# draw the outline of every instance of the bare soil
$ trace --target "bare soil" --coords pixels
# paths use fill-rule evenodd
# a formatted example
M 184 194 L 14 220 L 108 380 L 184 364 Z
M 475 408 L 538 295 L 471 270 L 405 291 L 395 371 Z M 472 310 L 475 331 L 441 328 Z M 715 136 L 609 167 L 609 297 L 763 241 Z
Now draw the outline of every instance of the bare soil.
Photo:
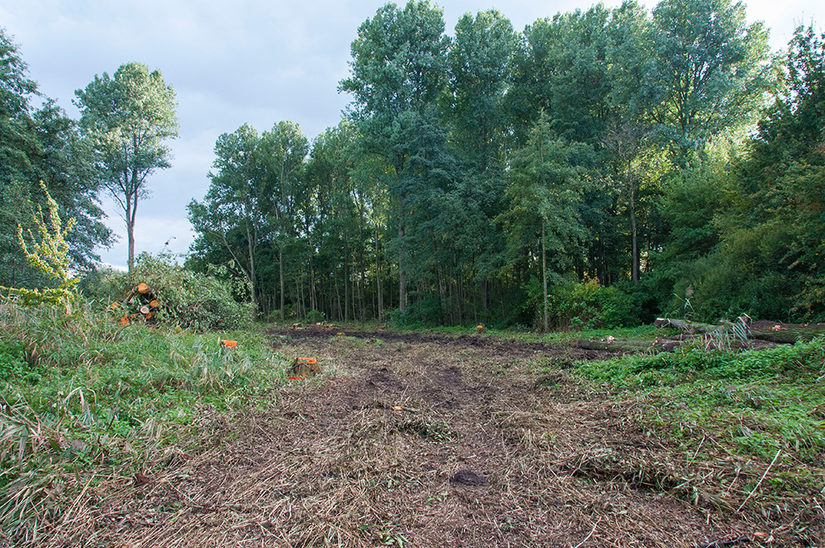
M 761 516 L 739 512 L 684 486 L 706 469 L 645 428 L 638 409 L 569 376 L 563 367 L 573 360 L 609 358 L 610 354 L 576 348 L 472 336 L 456 337 L 381 332 L 336 334 L 334 330 L 313 329 L 272 334 L 284 357 L 312 356 L 325 368 L 323 375 L 273 391 L 271 403 L 245 416 L 212 423 L 212 446 L 196 456 L 180 456 L 158 473 L 123 479 L 119 486 L 78 506 L 72 522 L 51 542 L 55 545 L 177 546 L 423 546 L 444 547 L 535 546 L 558 547 L 703 546 L 761 545 L 773 533 L 780 547 L 800 544 L 779 526 L 762 536 L 766 523 Z M 538 372 L 536 363 L 553 366 Z

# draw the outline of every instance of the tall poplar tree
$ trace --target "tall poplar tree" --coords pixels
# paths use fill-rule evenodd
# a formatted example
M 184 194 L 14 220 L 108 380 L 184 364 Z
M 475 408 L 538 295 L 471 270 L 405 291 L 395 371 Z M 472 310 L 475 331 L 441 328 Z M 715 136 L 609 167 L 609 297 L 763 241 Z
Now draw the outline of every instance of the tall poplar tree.
M 446 56 L 449 40 L 445 35 L 442 12 L 425 1 L 411 1 L 402 10 L 393 4 L 385 5 L 359 27 L 358 34 L 351 47 L 350 77 L 341 82 L 340 89 L 352 93 L 354 100 L 352 115 L 359 120 L 370 151 L 384 156 L 394 171 L 394 179 L 390 187 L 393 214 L 397 232 L 396 242 L 399 285 L 399 309 L 403 312 L 407 302 L 408 236 L 412 186 L 417 175 L 411 172 L 411 159 L 417 152 L 421 128 L 432 127 L 435 120 L 435 100 L 442 93 L 445 81 Z M 414 162 L 412 169 L 417 170 L 421 165 Z
M 102 181 L 122 210 L 126 224 L 128 244 L 128 265 L 130 272 L 134 265 L 135 247 L 134 232 L 138 203 L 148 193 L 147 178 L 158 169 L 169 168 L 170 152 L 164 141 L 177 136 L 176 100 L 173 88 L 165 83 L 159 70 L 151 71 L 144 65 L 135 62 L 121 65 L 111 78 L 107 73 L 96 77 L 85 89 L 76 91 L 77 104 L 81 112 L 80 124 L 94 151 L 94 159 Z

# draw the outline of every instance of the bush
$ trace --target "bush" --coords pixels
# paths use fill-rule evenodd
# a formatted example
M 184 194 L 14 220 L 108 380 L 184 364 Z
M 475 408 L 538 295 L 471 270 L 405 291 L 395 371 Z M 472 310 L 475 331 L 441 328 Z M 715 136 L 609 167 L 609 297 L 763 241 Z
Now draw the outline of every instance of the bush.
M 306 321 L 309 323 L 317 323 L 325 321 L 325 313 L 317 310 L 310 310 L 306 315 Z
M 549 296 L 549 318 L 551 325 L 557 328 L 589 329 L 627 327 L 637 326 L 649 320 L 651 306 L 643 292 L 633 285 L 617 285 L 606 287 L 600 286 L 597 280 L 589 280 L 583 283 L 566 284 L 553 287 Z
M 389 313 L 389 320 L 391 324 L 397 327 L 404 327 L 408 328 L 417 327 L 434 327 L 442 324 L 442 309 L 440 297 L 433 295 L 426 295 L 423 299 L 414 301 L 409 304 L 402 314 L 399 309 L 394 310 Z
M 103 303 L 108 303 L 119 299 L 122 295 L 123 289 L 127 284 L 125 272 L 118 271 L 108 267 L 104 267 L 89 271 L 84 274 L 79 283 L 79 288 L 82 295 L 86 300 L 94 300 Z
M 238 328 L 250 322 L 254 316 L 253 306 L 249 303 L 239 303 L 234 300 L 229 284 L 212 276 L 191 271 L 171 261 L 169 256 L 154 256 L 142 253 L 137 260 L 135 269 L 127 278 L 130 286 L 123 288 L 122 299 L 127 299 L 132 292 L 135 284 L 142 282 L 148 285 L 154 297 L 159 303 L 155 316 L 158 321 L 165 323 L 198 330 Z

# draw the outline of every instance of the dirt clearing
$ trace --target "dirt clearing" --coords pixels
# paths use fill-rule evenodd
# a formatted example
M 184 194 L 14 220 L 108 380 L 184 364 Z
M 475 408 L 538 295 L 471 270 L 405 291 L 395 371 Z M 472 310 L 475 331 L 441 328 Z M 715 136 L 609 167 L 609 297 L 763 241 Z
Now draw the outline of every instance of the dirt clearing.
M 469 336 L 459 338 L 381 333 L 338 334 L 322 330 L 292 331 L 278 348 L 287 357 L 314 356 L 327 371 L 309 382 L 297 382 L 272 394 L 272 405 L 221 426 L 214 447 L 193 458 L 179 458 L 157 476 L 126 479 L 120 489 L 74 511 L 74 520 L 54 544 L 146 546 L 496 546 L 709 546 L 758 545 L 759 518 L 719 508 L 680 483 L 679 469 L 686 457 L 642 428 L 637 409 L 591 389 L 563 369 L 573 360 L 608 357 L 590 350 Z M 559 366 L 536 372 L 537 363 Z

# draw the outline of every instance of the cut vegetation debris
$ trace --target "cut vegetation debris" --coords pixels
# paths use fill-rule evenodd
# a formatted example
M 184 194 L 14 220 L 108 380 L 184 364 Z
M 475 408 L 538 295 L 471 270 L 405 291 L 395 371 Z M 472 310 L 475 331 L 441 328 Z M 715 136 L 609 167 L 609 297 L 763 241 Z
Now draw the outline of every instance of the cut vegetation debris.
M 748 425 L 752 438 L 766 440 L 779 431 L 757 429 L 757 422 L 778 415 L 795 396 L 801 413 L 819 396 L 781 393 L 758 405 L 763 381 L 774 387 L 794 375 L 810 380 L 822 375 L 822 341 L 748 354 L 740 370 L 728 354 L 700 350 L 603 362 L 611 354 L 570 345 L 509 341 L 493 336 L 484 338 L 354 331 L 343 339 L 321 328 L 271 334 L 282 352 L 332 364 L 337 375 L 306 386 L 285 387 L 270 396 L 272 404 L 231 416 L 234 420 L 199 434 L 200 451 L 145 474 L 146 480 L 113 480 L 92 484 L 75 503 L 70 520 L 54 519 L 50 545 L 82 544 L 91 539 L 98 544 L 372 546 L 401 541 L 416 546 L 725 546 L 733 539 L 746 539 L 755 546 L 819 546 L 825 543 L 822 515 L 823 464 L 804 439 L 797 448 L 786 431 L 781 447 L 741 444 L 732 427 Z M 724 393 L 695 383 L 716 381 L 730 393 L 730 403 L 714 400 L 713 416 L 694 416 L 680 403 L 693 392 L 701 409 Z M 747 416 L 741 405 L 752 405 L 765 415 Z M 383 345 L 362 342 L 383 339 Z

